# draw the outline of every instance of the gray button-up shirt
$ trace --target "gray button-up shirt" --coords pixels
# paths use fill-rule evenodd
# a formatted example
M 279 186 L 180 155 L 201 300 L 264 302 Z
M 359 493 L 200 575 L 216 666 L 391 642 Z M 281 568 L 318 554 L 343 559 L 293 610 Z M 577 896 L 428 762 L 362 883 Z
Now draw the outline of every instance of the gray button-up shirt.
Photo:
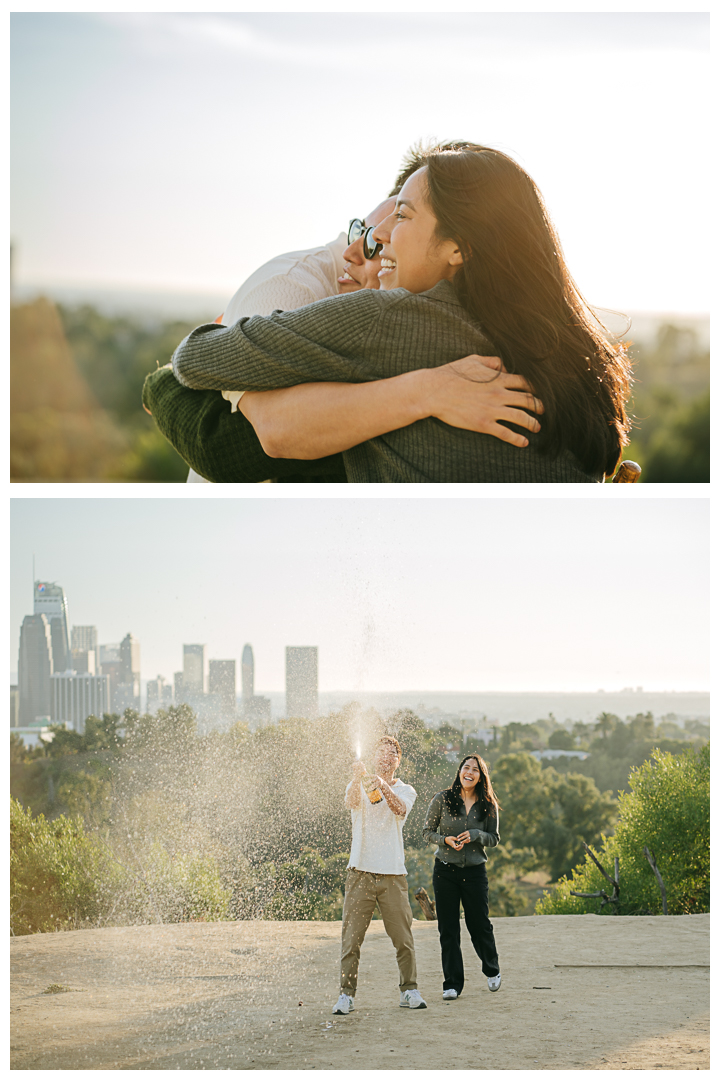
M 445 792 L 440 792 L 434 796 L 429 806 L 423 831 L 423 837 L 427 843 L 434 843 L 438 845 L 434 856 L 444 863 L 465 866 L 479 865 L 487 861 L 486 847 L 496 847 L 500 841 L 499 832 L 499 814 L 493 807 L 488 814 L 480 801 L 475 802 L 468 813 L 463 812 L 458 816 L 452 815 L 445 800 Z M 468 830 L 472 839 L 457 852 L 443 841 L 446 836 L 456 836 Z

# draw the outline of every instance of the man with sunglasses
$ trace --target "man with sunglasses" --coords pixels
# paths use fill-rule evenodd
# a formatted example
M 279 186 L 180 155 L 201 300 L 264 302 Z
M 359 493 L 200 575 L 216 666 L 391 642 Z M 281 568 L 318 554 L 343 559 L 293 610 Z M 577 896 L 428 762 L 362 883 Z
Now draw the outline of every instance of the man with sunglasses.
M 394 197 L 385 200 L 364 219 L 352 218 L 347 235 L 342 233 L 329 244 L 309 250 L 280 255 L 255 271 L 232 297 L 225 312 L 215 321 L 229 326 L 244 316 L 270 314 L 275 310 L 291 310 L 330 296 L 354 292 L 364 288 L 379 289 L 380 251 L 381 245 L 373 240 L 372 227 L 383 220 L 395 205 Z M 308 482 L 322 482 L 324 467 L 320 461 L 303 463 L 308 473 Z M 332 458 L 327 482 L 346 482 L 344 466 Z M 231 403 L 231 412 L 236 414 L 241 392 L 223 391 L 221 396 Z M 208 483 L 203 477 L 191 469 L 187 483 Z M 299 482 L 294 475 L 286 482 Z
M 350 223 L 348 233 L 348 245 L 342 255 L 345 262 L 344 271 L 338 282 L 340 293 L 356 291 L 361 288 L 379 289 L 380 252 L 382 245 L 374 240 L 372 229 L 382 221 L 394 208 L 395 198 L 386 199 L 365 219 L 354 218 Z

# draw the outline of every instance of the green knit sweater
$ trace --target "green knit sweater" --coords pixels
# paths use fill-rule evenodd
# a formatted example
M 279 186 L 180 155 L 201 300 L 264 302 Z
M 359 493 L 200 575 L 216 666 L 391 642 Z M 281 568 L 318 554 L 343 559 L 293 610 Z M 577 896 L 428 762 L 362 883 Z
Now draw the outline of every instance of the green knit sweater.
M 347 478 L 341 454 L 315 460 L 272 459 L 265 453 L 252 426 L 241 412 L 231 413 L 231 405 L 217 391 L 195 391 L 182 386 L 169 368 L 161 368 L 147 376 L 143 389 L 143 403 L 152 414 L 158 427 L 182 457 L 198 474 L 215 483 L 261 482 L 266 481 L 304 483 L 347 483 Z
M 198 327 L 176 348 L 172 366 L 178 381 L 192 390 L 266 390 L 315 381 L 363 382 L 381 379 L 423 367 L 435 367 L 470 354 L 494 355 L 494 348 L 459 302 L 450 282 L 442 281 L 427 293 L 413 294 L 401 288 L 390 291 L 362 290 L 352 295 L 331 297 L 295 310 L 245 318 L 228 327 L 211 324 Z M 600 483 L 602 476 L 585 474 L 572 453 L 566 451 L 553 459 L 541 453 L 537 437 L 530 433 L 528 447 L 515 447 L 494 437 L 453 427 L 431 417 L 362 443 L 342 453 L 349 482 Z M 192 400 L 167 391 L 168 399 L 157 400 L 154 381 L 147 388 L 148 404 L 159 426 L 189 464 L 208 479 L 218 479 L 221 462 L 224 482 L 229 481 L 224 469 L 229 458 L 239 464 L 249 456 L 261 463 L 259 444 L 249 448 L 250 436 L 236 414 L 216 414 L 212 399 L 197 397 L 198 407 L 207 410 L 207 424 L 201 427 L 192 416 Z M 308 475 L 307 467 L 320 463 L 291 463 L 286 469 Z M 277 462 L 267 457 L 268 478 L 277 476 Z M 323 459 L 322 474 L 333 459 Z M 172 415 L 175 409 L 182 409 L 182 418 Z

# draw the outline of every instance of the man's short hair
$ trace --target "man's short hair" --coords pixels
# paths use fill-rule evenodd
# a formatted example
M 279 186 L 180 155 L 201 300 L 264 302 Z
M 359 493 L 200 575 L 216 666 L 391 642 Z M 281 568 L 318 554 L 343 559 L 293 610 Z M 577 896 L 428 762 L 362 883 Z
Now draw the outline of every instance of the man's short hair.
M 389 193 L 389 197 L 394 197 L 398 195 L 404 184 L 412 174 L 427 163 L 427 159 L 430 154 L 442 151 L 463 150 L 474 144 L 461 140 L 453 140 L 440 143 L 434 141 L 425 144 L 420 140 L 409 148 L 402 160 L 400 169 L 392 189 Z
M 394 747 L 398 755 L 399 760 L 402 756 L 402 751 L 399 743 L 397 739 L 389 735 L 385 735 L 378 739 L 376 746 L 376 750 L 382 743 L 389 743 Z

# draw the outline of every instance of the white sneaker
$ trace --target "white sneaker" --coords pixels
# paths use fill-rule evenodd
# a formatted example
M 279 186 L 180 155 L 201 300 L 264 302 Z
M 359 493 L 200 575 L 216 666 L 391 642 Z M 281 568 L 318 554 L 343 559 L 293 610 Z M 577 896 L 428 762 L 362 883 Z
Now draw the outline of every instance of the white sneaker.
M 343 992 L 341 992 L 338 1000 L 332 1011 L 335 1014 L 347 1014 L 354 1011 L 354 1001 L 353 997 Z
M 417 989 L 410 989 L 400 993 L 400 1006 L 415 1009 L 426 1009 L 427 1005 Z
M 494 992 L 499 990 L 501 985 L 501 975 L 499 974 L 494 977 L 489 977 L 487 981 L 489 990 Z
M 450 989 L 443 991 L 443 1000 L 456 1000 L 459 996 L 457 991 L 454 989 Z

